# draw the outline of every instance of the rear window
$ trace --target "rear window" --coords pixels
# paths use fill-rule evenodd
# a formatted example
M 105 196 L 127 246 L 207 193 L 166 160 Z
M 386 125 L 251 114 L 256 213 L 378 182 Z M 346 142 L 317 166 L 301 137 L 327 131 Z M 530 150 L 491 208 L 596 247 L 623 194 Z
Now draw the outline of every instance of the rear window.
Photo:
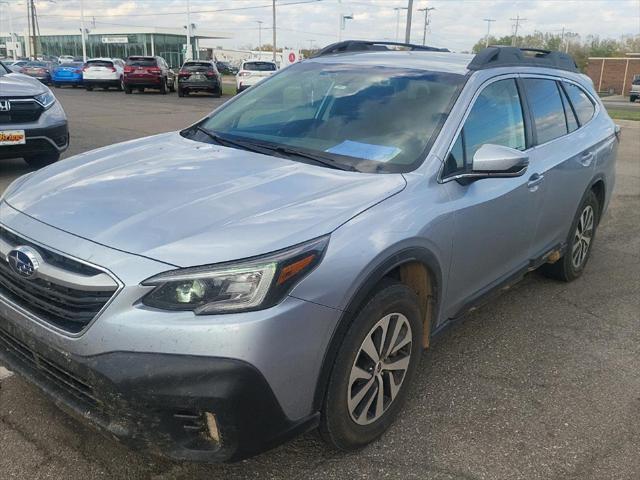
M 30 62 L 25 65 L 25 66 L 30 67 L 46 67 L 49 65 L 43 62 Z
M 182 68 L 182 70 L 191 71 L 198 71 L 209 70 L 213 69 L 213 67 L 211 63 L 203 62 L 191 62 L 189 63 L 185 63 Z
M 63 68 L 70 68 L 68 67 L 75 68 L 79 68 L 83 67 L 84 64 L 81 62 L 67 62 L 69 63 L 62 64 L 58 67 Z
M 275 71 L 276 67 L 274 63 L 270 62 L 246 62 L 243 67 L 245 70 L 258 71 Z
M 87 66 L 90 67 L 109 67 L 107 68 L 113 67 L 113 63 L 112 61 L 98 60 L 91 60 L 87 62 Z
M 140 57 L 131 57 L 127 60 L 126 64 L 130 66 L 143 67 L 152 67 L 157 66 L 156 58 Z

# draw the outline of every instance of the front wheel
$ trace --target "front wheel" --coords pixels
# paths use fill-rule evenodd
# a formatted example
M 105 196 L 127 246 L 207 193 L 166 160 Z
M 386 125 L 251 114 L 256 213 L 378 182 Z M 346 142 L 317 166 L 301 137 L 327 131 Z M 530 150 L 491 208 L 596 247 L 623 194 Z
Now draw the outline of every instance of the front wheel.
M 24 158 L 25 161 L 30 167 L 38 169 L 49 165 L 54 163 L 58 161 L 60 157 L 60 153 L 49 153 L 45 154 L 33 155 L 25 157 Z
M 160 93 L 164 95 L 167 94 L 167 79 L 162 79 L 161 82 L 162 82 L 160 88 Z
M 419 300 L 415 293 L 404 284 L 389 280 L 382 283 L 355 318 L 339 348 L 331 374 L 321 414 L 320 434 L 327 443 L 341 450 L 353 450 L 364 446 L 379 437 L 387 430 L 402 407 L 421 355 L 422 322 Z
M 170 92 L 174 92 L 176 91 L 175 80 L 174 78 L 174 81 L 170 82 L 169 85 L 169 90 Z
M 637 99 L 637 97 L 635 96 L 630 96 L 630 102 L 634 103 Z
M 566 252 L 558 261 L 552 264 L 546 264 L 542 266 L 542 272 L 549 277 L 566 282 L 572 281 L 581 276 L 588 261 L 595 236 L 600 217 L 600 207 L 598 199 L 593 191 L 589 191 L 580 206 L 573 221 L 567 242 Z
M 86 91 L 93 91 L 93 89 L 94 87 L 90 85 L 86 85 L 85 87 Z

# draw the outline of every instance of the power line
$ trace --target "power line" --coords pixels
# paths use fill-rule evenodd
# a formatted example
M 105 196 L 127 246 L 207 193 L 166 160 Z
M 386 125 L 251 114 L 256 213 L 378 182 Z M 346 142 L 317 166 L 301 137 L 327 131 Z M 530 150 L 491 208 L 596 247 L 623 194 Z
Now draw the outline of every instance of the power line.
M 201 10 L 192 10 L 190 14 L 214 13 L 221 12 L 250 10 L 266 8 L 272 8 L 273 4 L 265 4 L 261 5 L 240 7 L 235 7 L 215 9 Z M 100 17 L 138 17 L 161 16 L 166 16 L 185 15 L 187 11 L 174 12 L 163 12 L 139 14 L 134 13 L 126 14 L 101 14 Z M 278 7 L 322 2 L 323 0 L 301 0 L 297 1 L 277 4 Z M 62 18 L 80 18 L 76 15 L 50 14 L 48 15 L 40 15 L 40 17 L 44 17 L 51 18 L 55 17 Z

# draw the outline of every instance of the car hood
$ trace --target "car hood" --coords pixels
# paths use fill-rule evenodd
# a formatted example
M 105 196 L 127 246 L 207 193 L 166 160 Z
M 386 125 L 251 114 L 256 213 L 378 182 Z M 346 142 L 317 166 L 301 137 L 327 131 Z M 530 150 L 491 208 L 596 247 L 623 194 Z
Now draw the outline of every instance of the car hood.
M 46 88 L 38 80 L 26 75 L 18 73 L 11 73 L 0 76 L 0 96 L 5 97 L 34 96 L 45 92 Z
M 179 266 L 202 265 L 261 255 L 329 233 L 365 209 L 402 190 L 407 185 L 402 174 L 370 174 L 340 171 L 280 158 L 188 140 L 177 133 L 169 133 L 109 146 L 70 158 L 32 174 L 6 196 L 5 201 L 14 208 L 48 225 L 107 246 Z

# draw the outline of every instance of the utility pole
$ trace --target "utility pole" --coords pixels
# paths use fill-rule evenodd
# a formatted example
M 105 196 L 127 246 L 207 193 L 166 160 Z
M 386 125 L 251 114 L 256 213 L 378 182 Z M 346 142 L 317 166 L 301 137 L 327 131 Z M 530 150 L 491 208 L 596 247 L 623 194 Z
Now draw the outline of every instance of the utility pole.
M 486 22 L 487 22 L 487 30 L 485 42 L 485 47 L 488 47 L 489 45 L 489 40 L 491 23 L 496 21 L 495 19 L 487 18 L 486 18 L 482 20 Z
M 399 37 L 400 14 L 401 9 L 402 10 L 406 10 L 408 8 L 404 7 L 396 7 L 395 6 L 394 11 L 396 11 L 397 18 L 396 21 L 396 26 L 395 41 L 399 43 L 400 38 Z
M 423 37 L 422 46 L 426 45 L 426 41 L 427 27 L 429 24 L 429 11 L 434 10 L 435 10 L 435 7 L 432 7 L 428 8 L 426 7 L 417 11 L 424 11 L 425 13 L 424 24 Z
M 411 37 L 412 16 L 413 4 L 413 0 L 408 0 L 407 15 L 407 19 L 405 35 L 405 43 L 410 43 Z
M 81 22 L 81 42 L 82 46 L 83 62 L 85 62 L 86 64 L 87 58 L 86 45 L 85 34 L 86 32 L 84 20 L 84 0 L 80 0 Z
M 272 6 L 273 28 L 273 62 L 276 62 L 276 0 L 272 0 Z
M 262 39 L 261 41 L 262 35 L 261 37 L 262 27 L 263 21 L 259 20 L 255 22 L 257 22 L 259 26 L 259 35 L 258 50 L 261 51 Z
M 518 31 L 520 24 L 520 22 L 526 21 L 528 19 L 519 17 L 519 13 L 514 20 L 514 18 L 509 19 L 512 21 L 515 21 L 514 29 L 514 33 L 512 39 L 512 46 L 516 46 L 517 44 L 517 37 Z
M 338 40 L 339 43 L 342 39 L 342 31 L 345 30 L 346 24 L 346 20 L 353 20 L 355 16 L 351 15 L 345 15 L 341 13 L 339 16 Z

